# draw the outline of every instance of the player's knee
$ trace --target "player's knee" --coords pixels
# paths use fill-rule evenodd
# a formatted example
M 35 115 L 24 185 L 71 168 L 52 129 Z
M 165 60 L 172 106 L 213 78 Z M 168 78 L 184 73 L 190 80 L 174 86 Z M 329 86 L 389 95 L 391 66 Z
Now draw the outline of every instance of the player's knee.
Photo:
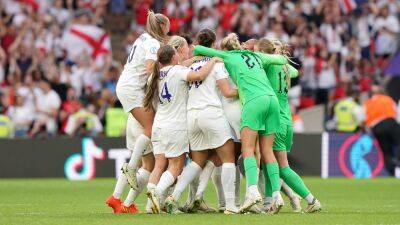
M 280 168 L 283 168 L 289 166 L 288 159 L 287 161 L 287 156 L 285 151 L 274 151 L 274 154 Z

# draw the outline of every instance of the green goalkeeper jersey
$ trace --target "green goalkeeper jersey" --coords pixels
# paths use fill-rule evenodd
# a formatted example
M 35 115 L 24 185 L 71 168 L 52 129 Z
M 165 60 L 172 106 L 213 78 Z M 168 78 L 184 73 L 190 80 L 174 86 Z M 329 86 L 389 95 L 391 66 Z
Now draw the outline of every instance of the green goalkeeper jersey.
M 271 65 L 264 67 L 271 85 L 278 98 L 279 103 L 280 107 L 280 123 L 287 125 L 292 125 L 292 119 L 291 112 L 288 100 L 288 91 L 289 87 L 288 86 L 287 79 L 293 78 L 298 76 L 298 70 L 289 64 L 284 65 Z M 283 68 L 286 67 L 286 69 Z
M 239 96 L 240 100 L 243 105 L 255 98 L 260 96 L 267 95 L 275 96 L 275 92 L 272 88 L 265 71 L 264 68 L 272 64 L 282 65 L 287 63 L 287 59 L 283 56 L 279 55 L 272 55 L 259 53 L 255 53 L 245 50 L 221 51 L 197 45 L 194 49 L 194 54 L 197 55 L 216 56 L 223 59 L 226 68 L 238 88 Z

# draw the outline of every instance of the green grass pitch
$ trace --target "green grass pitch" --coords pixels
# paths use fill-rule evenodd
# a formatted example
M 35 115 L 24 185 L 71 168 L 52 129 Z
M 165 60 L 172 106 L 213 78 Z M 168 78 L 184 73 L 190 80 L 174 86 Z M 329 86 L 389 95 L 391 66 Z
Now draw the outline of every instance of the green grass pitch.
M 105 200 L 112 192 L 115 179 L 97 179 L 86 182 L 72 182 L 61 179 L 0 179 L 0 224 L 4 225 L 15 224 L 100 224 L 113 225 L 131 224 L 178 225 L 225 224 L 233 225 L 238 224 L 246 225 L 261 224 L 285 225 L 294 224 L 400 224 L 400 181 L 392 178 L 379 178 L 371 180 L 331 179 L 323 180 L 319 178 L 306 178 L 305 181 L 323 204 L 323 211 L 316 214 L 292 214 L 288 203 L 279 215 L 237 215 L 229 216 L 221 214 L 194 214 L 172 215 L 163 214 L 157 215 L 135 214 L 124 214 L 114 215 L 105 204 Z M 206 195 L 206 200 L 216 207 L 216 197 L 214 189 L 210 183 Z M 137 201 L 140 209 L 144 211 L 145 197 L 143 193 Z

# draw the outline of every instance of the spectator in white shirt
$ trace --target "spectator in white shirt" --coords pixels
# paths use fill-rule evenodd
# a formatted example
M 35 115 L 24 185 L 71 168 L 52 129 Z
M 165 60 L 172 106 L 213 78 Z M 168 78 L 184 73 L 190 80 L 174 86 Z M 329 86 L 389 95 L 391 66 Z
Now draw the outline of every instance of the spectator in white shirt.
M 325 20 L 323 24 L 321 25 L 320 30 L 321 34 L 324 38 L 326 41 L 329 53 L 339 53 L 342 47 L 342 43 L 341 34 L 342 34 L 344 30 L 342 26 L 336 21 L 339 18 L 333 18 L 333 14 L 328 14 L 325 16 Z
M 392 54 L 396 52 L 398 44 L 397 35 L 400 29 L 398 19 L 394 16 L 389 14 L 388 6 L 384 6 L 380 11 L 380 15 L 377 18 L 374 23 L 373 30 L 377 34 L 376 39 L 376 54 L 379 56 L 387 56 Z
M 285 31 L 282 24 L 279 22 L 277 22 L 273 24 L 272 30 L 267 33 L 265 37 L 269 39 L 277 39 L 286 44 L 287 43 L 289 43 L 289 37 L 287 33 Z
M 358 44 L 361 48 L 361 55 L 363 59 L 369 59 L 371 58 L 370 51 L 371 37 L 371 33 L 370 26 L 372 26 L 373 22 L 373 14 L 370 14 L 369 10 L 367 6 L 363 6 L 362 11 L 356 11 L 356 15 L 355 26 L 354 34 L 357 38 L 357 42 Z
M 193 21 L 192 27 L 193 29 L 193 33 L 196 33 L 201 30 L 207 28 L 211 29 L 215 29 L 217 25 L 218 21 L 218 19 L 215 15 L 215 13 L 212 13 L 211 9 L 207 8 L 208 7 L 204 7 L 199 10 L 199 16 L 194 18 Z
M 53 7 L 51 7 L 49 11 L 52 16 L 54 16 L 54 17 L 59 25 L 64 25 L 69 21 L 71 17 L 70 13 L 67 9 L 63 8 L 63 1 L 61 0 L 55 0 L 54 3 Z
M 58 127 L 57 123 L 57 119 L 59 111 L 61 104 L 61 100 L 59 96 L 55 91 L 51 89 L 50 83 L 46 80 L 42 80 L 38 83 L 42 93 L 35 95 L 36 101 L 36 111 L 37 117 L 32 129 L 30 132 L 30 136 L 34 136 L 40 132 L 44 126 L 48 135 L 53 136 L 57 133 L 57 129 Z
M 23 96 L 19 95 L 16 95 L 16 104 L 12 106 L 9 107 L 8 111 L 8 115 L 12 122 L 14 126 L 14 137 L 26 137 L 31 126 L 34 118 L 34 113 L 28 105 L 24 103 L 25 100 Z

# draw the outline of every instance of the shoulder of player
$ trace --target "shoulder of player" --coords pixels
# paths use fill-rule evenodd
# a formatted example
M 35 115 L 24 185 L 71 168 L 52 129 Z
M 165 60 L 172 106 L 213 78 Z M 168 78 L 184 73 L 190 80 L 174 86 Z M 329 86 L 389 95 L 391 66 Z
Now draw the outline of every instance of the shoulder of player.
M 139 39 L 143 42 L 155 42 L 159 43 L 158 40 L 157 40 L 151 36 L 151 35 L 146 32 L 145 32 L 141 34 L 138 39 Z
M 225 63 L 220 62 L 216 63 L 213 67 L 212 72 L 219 73 L 223 73 L 225 72 L 225 68 L 224 64 Z
M 173 66 L 169 69 L 171 74 L 180 73 L 187 73 L 193 70 L 189 69 L 191 68 L 181 65 L 175 65 Z
M 144 34 L 140 35 L 138 39 L 142 42 L 143 46 L 148 47 L 156 46 L 160 47 L 160 42 L 146 33 L 142 33 Z
M 207 56 L 204 56 L 203 58 L 195 60 L 192 64 L 193 65 L 197 64 L 201 64 L 202 65 L 211 60 L 211 57 Z

